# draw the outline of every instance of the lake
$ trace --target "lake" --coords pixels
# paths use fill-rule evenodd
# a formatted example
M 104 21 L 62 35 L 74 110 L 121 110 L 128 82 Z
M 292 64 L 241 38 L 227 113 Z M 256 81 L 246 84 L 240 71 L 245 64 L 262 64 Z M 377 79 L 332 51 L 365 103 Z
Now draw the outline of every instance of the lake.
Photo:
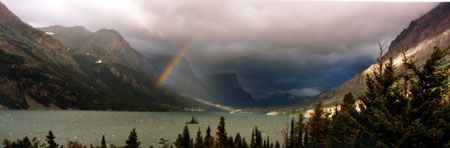
M 120 146 L 125 145 L 125 141 L 128 137 L 129 133 L 133 128 L 137 128 L 138 138 L 141 142 L 141 146 L 146 147 L 152 145 L 156 147 L 160 145 L 156 144 L 160 138 L 168 139 L 170 143 L 174 142 L 178 134 L 182 132 L 185 122 L 194 117 L 201 123 L 188 125 L 190 131 L 191 137 L 194 137 L 200 127 L 203 137 L 208 124 L 211 128 L 211 134 L 215 136 L 215 132 L 221 115 L 225 117 L 227 136 L 235 136 L 238 131 L 250 144 L 252 130 L 256 125 L 262 132 L 263 138 L 270 137 L 270 141 L 275 142 L 275 140 L 282 142 L 281 131 L 286 125 L 286 120 L 291 118 L 287 116 L 273 116 L 250 114 L 233 114 L 221 112 L 133 112 L 111 111 L 41 111 L 19 110 L 5 110 L 0 112 L 0 140 L 7 139 L 13 140 L 27 136 L 30 137 L 38 137 L 43 143 L 48 130 L 52 130 L 56 137 L 56 141 L 61 144 L 67 145 L 67 141 L 76 139 L 86 145 L 100 145 L 102 135 L 105 135 L 107 145 L 114 144 Z

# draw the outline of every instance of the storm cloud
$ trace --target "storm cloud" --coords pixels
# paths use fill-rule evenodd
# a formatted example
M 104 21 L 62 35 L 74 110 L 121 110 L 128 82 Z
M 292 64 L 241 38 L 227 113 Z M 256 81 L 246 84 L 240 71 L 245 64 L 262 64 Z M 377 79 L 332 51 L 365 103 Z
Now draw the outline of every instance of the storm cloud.
M 190 0 L 179 1 L 169 0 L 76 0 L 2 0 L 10 9 L 26 22 L 36 27 L 55 25 L 71 26 L 80 25 L 94 31 L 101 28 L 109 28 L 117 30 L 131 43 L 134 48 L 142 52 L 172 54 L 177 53 L 184 45 L 195 37 L 201 35 L 194 43 L 191 49 L 185 56 L 191 64 L 196 75 L 201 76 L 212 73 L 229 72 L 236 73 L 242 86 L 257 99 L 264 98 L 277 93 L 288 93 L 301 97 L 314 95 L 320 92 L 336 87 L 367 67 L 373 62 L 377 52 L 376 44 L 378 40 L 389 44 L 409 23 L 434 7 L 438 3 L 349 2 L 274 1 L 253 1 L 231 0 L 224 1 Z

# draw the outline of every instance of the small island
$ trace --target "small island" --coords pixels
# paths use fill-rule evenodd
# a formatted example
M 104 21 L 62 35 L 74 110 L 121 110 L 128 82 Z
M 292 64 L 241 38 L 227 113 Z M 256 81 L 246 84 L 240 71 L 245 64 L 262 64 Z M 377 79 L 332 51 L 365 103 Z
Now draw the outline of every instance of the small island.
M 187 124 L 199 124 L 199 123 L 193 116 L 192 119 L 189 121 L 185 123 Z

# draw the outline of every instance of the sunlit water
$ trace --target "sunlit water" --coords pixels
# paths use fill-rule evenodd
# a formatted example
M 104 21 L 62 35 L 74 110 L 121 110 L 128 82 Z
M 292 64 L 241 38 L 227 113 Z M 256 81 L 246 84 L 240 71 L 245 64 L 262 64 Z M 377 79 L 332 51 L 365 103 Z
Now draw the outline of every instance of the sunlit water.
M 131 129 L 136 128 L 138 133 L 138 138 L 141 142 L 142 146 L 147 147 L 151 145 L 158 146 L 158 139 L 163 138 L 168 139 L 172 144 L 178 134 L 182 132 L 185 122 L 195 117 L 201 124 L 188 125 L 192 138 L 197 132 L 198 128 L 200 128 L 204 137 L 208 124 L 211 128 L 213 136 L 214 135 L 218 124 L 220 116 L 224 116 L 226 123 L 226 130 L 229 136 L 235 136 L 238 131 L 243 136 L 249 144 L 252 129 L 256 126 L 261 130 L 264 138 L 269 137 L 272 142 L 276 140 L 281 141 L 281 129 L 286 126 L 286 120 L 290 118 L 286 116 L 275 116 L 240 114 L 235 114 L 212 112 L 127 112 L 105 111 L 0 111 L 0 136 L 1 140 L 6 138 L 11 140 L 26 137 L 38 137 L 43 143 L 48 130 L 52 130 L 56 137 L 58 143 L 66 145 L 69 140 L 73 141 L 76 139 L 86 145 L 99 145 L 103 134 L 108 145 L 113 144 L 120 146 L 124 145 Z

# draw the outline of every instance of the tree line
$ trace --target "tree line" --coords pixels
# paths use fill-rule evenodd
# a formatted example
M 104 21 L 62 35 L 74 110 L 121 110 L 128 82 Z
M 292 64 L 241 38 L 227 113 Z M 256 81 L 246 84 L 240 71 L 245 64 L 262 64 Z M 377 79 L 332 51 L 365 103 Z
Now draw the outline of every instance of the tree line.
M 414 61 L 406 56 L 406 50 L 402 51 L 403 58 L 401 66 L 395 67 L 392 57 L 385 63 L 382 58 L 383 49 L 380 45 L 380 58 L 377 59 L 378 63 L 374 68 L 371 74 L 366 74 L 366 92 L 355 96 L 350 92 L 346 94 L 340 107 L 336 106 L 332 111 L 324 109 L 322 102 L 317 103 L 308 120 L 304 114 L 299 114 L 298 119 L 292 119 L 282 131 L 283 141 L 270 142 L 269 137 L 261 137 L 261 131 L 256 127 L 252 130 L 252 135 L 249 142 L 238 133 L 233 137 L 228 135 L 225 128 L 225 118 L 221 116 L 215 135 L 212 135 L 210 127 L 206 128 L 205 137 L 199 128 L 195 137 L 191 138 L 188 126 L 184 127 L 183 131 L 173 143 L 163 138 L 159 140 L 160 148 L 167 148 L 282 148 L 350 148 L 355 147 L 392 148 L 450 147 L 450 119 L 449 80 L 450 66 L 448 58 L 450 47 L 443 49 L 436 47 L 424 65 L 419 67 Z M 35 148 L 39 147 L 54 148 L 61 147 L 54 140 L 53 134 L 50 130 L 45 142 L 41 144 L 35 137 L 31 140 L 26 137 L 15 141 L 4 140 L 3 144 L 5 148 Z M 139 148 L 140 144 L 135 128 L 130 133 L 124 148 Z M 67 147 L 72 148 L 86 147 L 75 141 L 69 143 Z M 98 148 L 106 148 L 106 143 L 103 135 L 101 144 Z M 118 147 L 113 144 L 109 147 Z

